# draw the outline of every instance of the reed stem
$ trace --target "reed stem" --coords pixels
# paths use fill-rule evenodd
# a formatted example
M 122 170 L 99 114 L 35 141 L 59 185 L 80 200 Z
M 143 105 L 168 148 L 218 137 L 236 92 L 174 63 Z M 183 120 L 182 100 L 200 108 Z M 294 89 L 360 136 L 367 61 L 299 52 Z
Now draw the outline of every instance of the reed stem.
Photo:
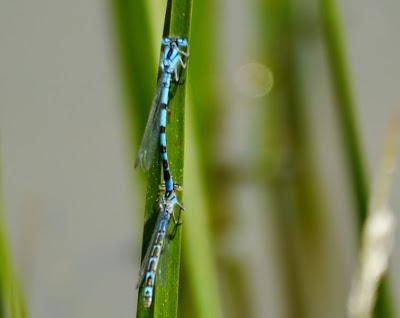
M 369 191 L 367 181 L 365 166 L 363 159 L 358 130 L 354 113 L 356 108 L 352 86 L 351 87 L 350 73 L 345 53 L 346 52 L 343 33 L 336 4 L 334 0 L 321 0 L 320 3 L 322 22 L 325 36 L 325 40 L 332 80 L 336 96 L 337 104 L 337 113 L 342 129 L 343 141 L 347 158 L 349 174 L 351 178 L 356 203 L 358 220 L 358 229 L 360 236 L 367 216 Z M 386 278 L 384 278 L 379 289 L 378 298 L 376 305 L 375 317 L 383 317 L 388 318 L 395 317 Z

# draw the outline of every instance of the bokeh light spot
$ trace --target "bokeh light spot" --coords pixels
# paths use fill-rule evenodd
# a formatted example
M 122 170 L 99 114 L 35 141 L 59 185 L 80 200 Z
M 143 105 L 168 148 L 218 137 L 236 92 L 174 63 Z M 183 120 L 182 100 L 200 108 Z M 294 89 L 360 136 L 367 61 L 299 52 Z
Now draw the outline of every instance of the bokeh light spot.
M 269 68 L 262 64 L 253 62 L 242 65 L 239 69 L 236 74 L 235 79 L 235 83 L 239 92 L 246 96 L 250 98 L 260 98 L 264 96 L 270 92 L 273 86 L 273 73 Z

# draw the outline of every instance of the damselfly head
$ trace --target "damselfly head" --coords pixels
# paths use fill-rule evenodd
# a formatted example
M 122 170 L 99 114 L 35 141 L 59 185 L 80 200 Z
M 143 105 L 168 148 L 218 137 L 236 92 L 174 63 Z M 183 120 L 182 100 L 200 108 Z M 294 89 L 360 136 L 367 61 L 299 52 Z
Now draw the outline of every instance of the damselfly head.
M 188 42 L 186 39 L 178 37 L 166 37 L 161 40 L 161 44 L 164 45 L 174 46 L 183 48 L 188 46 Z

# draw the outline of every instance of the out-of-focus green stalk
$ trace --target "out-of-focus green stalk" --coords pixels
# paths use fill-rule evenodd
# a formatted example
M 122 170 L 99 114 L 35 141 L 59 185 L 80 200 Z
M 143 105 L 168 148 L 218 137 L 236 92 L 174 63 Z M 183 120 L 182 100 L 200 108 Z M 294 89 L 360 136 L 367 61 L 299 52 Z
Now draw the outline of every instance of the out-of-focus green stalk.
M 345 47 L 343 33 L 335 1 L 333 0 L 320 0 L 322 22 L 325 34 L 325 41 L 331 70 L 332 80 L 336 95 L 338 117 L 342 126 L 343 134 L 343 139 L 346 151 L 349 170 L 349 174 L 351 177 L 357 206 L 359 229 L 360 234 L 366 218 L 368 203 L 368 188 L 365 170 L 360 143 L 360 139 L 358 135 L 356 122 L 354 114 L 355 109 L 355 105 L 347 61 L 345 54 Z M 392 303 L 386 279 L 384 279 L 380 288 L 376 308 L 375 317 L 384 317 L 386 318 L 395 317 Z
M 21 291 L 16 280 L 12 265 L 11 256 L 5 228 L 5 223 L 4 221 L 3 210 L 2 189 L 0 184 L 0 317 L 9 318 L 23 318 L 27 317 Z M 1 172 L 0 177 L 1 179 Z
M 372 317 L 372 312 L 375 307 L 376 296 L 381 279 L 387 271 L 395 235 L 396 223 L 396 219 L 395 214 L 390 207 L 389 201 L 391 190 L 392 177 L 395 170 L 400 128 L 400 122 L 397 114 L 391 118 L 384 141 L 381 153 L 380 163 L 378 167 L 375 182 L 369 204 L 369 209 L 362 235 L 359 264 L 352 287 L 349 299 L 348 308 L 349 317 L 366 318 Z M 375 313 L 375 317 L 390 317 L 390 312 L 383 312 Z M 371 264 L 379 264 L 372 267 Z
M 212 317 L 217 318 L 222 317 L 222 312 L 221 303 L 218 291 L 217 275 L 213 257 L 212 243 L 210 230 L 204 189 L 200 169 L 198 140 L 194 138 L 194 116 L 193 107 L 190 107 L 189 115 L 187 113 L 187 131 L 186 154 L 185 191 L 191 195 L 186 196 L 185 204 L 188 214 L 185 219 L 185 223 L 183 247 L 183 251 L 185 270 L 193 308 L 182 316 L 202 318 Z M 191 102 L 189 105 L 194 106 Z
M 177 317 L 179 281 L 181 246 L 181 225 L 176 230 L 174 237 L 169 241 L 167 253 L 168 257 L 161 257 L 159 271 L 165 277 L 158 277 L 155 287 L 155 293 L 153 299 L 153 303 L 151 309 L 145 309 L 143 305 L 143 287 L 139 294 L 137 312 L 137 317 L 155 317 L 159 318 L 163 317 L 170 318 Z M 171 172 L 175 182 L 182 184 L 183 178 L 184 154 L 184 126 L 186 95 L 186 85 L 184 81 L 182 85 L 178 85 L 176 91 L 169 104 L 169 108 L 171 112 L 166 132 L 167 138 L 167 146 Z M 191 0 L 175 0 L 168 3 L 165 21 L 164 35 L 179 36 L 188 39 L 190 44 Z M 144 236 L 150 237 L 154 228 L 146 225 L 152 222 L 147 222 L 158 214 L 157 203 L 160 178 L 160 166 L 157 159 L 157 164 L 154 164 L 150 171 L 149 184 L 146 199 L 146 210 L 145 212 L 146 224 L 144 232 Z M 143 245 L 143 252 L 147 247 L 147 245 Z M 175 225 L 171 224 L 171 228 Z
M 377 185 L 370 203 L 371 209 L 375 209 L 387 206 L 390 194 L 390 188 L 391 176 L 395 168 L 398 149 L 399 130 L 400 122 L 398 114 L 396 114 L 389 126 L 388 139 L 382 154 L 384 155 L 382 166 L 378 174 Z M 383 278 L 379 286 L 377 293 L 377 298 L 374 310 L 374 318 L 383 317 L 387 318 L 396 317 L 395 309 L 391 301 L 391 294 L 389 290 L 389 286 L 386 274 Z
M 354 113 L 356 107 L 352 90 L 349 69 L 345 55 L 344 43 L 342 30 L 334 0 L 321 0 L 321 14 L 325 35 L 325 41 L 330 65 L 332 80 L 336 95 L 339 120 L 342 126 L 345 147 L 354 191 L 356 200 L 360 224 L 361 227 L 366 217 L 368 200 L 368 189 L 364 163 L 362 158 L 362 154 L 359 135 L 357 129 L 357 125 Z
M 308 317 L 313 310 L 306 295 L 314 295 L 314 301 L 318 301 L 318 297 L 324 297 L 317 292 L 324 290 L 315 282 L 326 277 L 326 269 L 323 261 L 324 257 L 324 236 L 326 225 L 321 206 L 323 204 L 317 185 L 318 181 L 315 172 L 309 139 L 302 86 L 299 70 L 299 43 L 302 38 L 303 29 L 299 28 L 294 10 L 296 1 L 292 0 L 265 0 L 260 2 L 264 14 L 265 46 L 266 57 L 265 62 L 271 69 L 274 75 L 274 85 L 267 99 L 267 116 L 266 123 L 267 149 L 265 169 L 268 173 L 268 192 L 272 200 L 277 227 L 279 257 L 287 305 L 285 309 L 288 317 Z M 304 290 L 304 279 L 310 279 L 315 280 L 309 282 L 311 289 L 306 294 Z M 307 258 L 308 267 L 304 266 L 300 257 Z M 312 268 L 318 268 L 312 274 Z
M 320 201 L 316 185 L 316 181 L 310 147 L 302 86 L 300 79 L 298 57 L 296 53 L 301 35 L 296 28 L 296 20 L 294 14 L 294 0 L 288 0 L 282 1 L 276 0 L 263 1 L 264 12 L 266 12 L 265 26 L 266 30 L 266 63 L 271 66 L 274 77 L 274 86 L 268 97 L 268 126 L 272 120 L 271 127 L 272 131 L 268 130 L 268 135 L 273 137 L 272 141 L 271 157 L 275 162 L 269 162 L 273 167 L 278 186 L 283 186 L 282 190 L 287 191 L 286 195 L 288 199 L 285 204 L 293 204 L 290 216 L 297 219 L 300 225 L 318 230 L 320 219 Z M 310 235 L 317 234 L 310 231 Z
M 165 8 L 166 0 L 158 5 L 150 4 L 145 1 L 114 0 L 112 2 L 118 34 L 120 54 L 125 90 L 128 96 L 128 111 L 132 130 L 133 140 L 138 141 L 143 132 L 150 104 L 155 90 L 156 76 L 158 61 L 155 57 L 153 46 L 154 40 L 148 11 Z M 168 247 L 168 263 L 162 256 L 158 272 L 165 272 L 165 277 L 158 277 L 152 307 L 146 311 L 143 306 L 143 292 L 139 293 L 137 312 L 137 317 L 172 317 L 176 316 L 178 301 L 178 292 L 181 232 L 179 228 L 176 234 Z M 171 166 L 171 171 L 176 182 L 182 182 L 183 174 L 183 135 L 184 119 L 185 85 L 179 85 L 175 94 L 169 106 L 172 110 L 167 129 L 168 150 Z M 168 1 L 164 27 L 164 36 L 173 35 L 189 38 L 189 32 L 191 12 L 191 1 L 175 0 L 177 1 Z M 145 252 L 153 230 L 157 212 L 158 188 L 160 181 L 160 164 L 157 156 L 150 171 L 146 199 L 144 236 L 142 252 Z M 157 34 L 158 42 L 162 34 Z
M 152 46 L 153 40 L 151 29 L 148 3 L 144 0 L 111 0 L 110 5 L 113 13 L 114 23 L 115 24 L 114 33 L 117 39 L 117 47 L 119 55 L 119 61 L 122 78 L 123 92 L 125 95 L 126 113 L 128 117 L 127 123 L 130 129 L 130 141 L 135 146 L 135 151 L 139 145 L 140 138 L 142 137 L 154 92 L 156 83 L 157 60 L 154 53 L 155 51 Z M 158 198 L 158 192 L 157 188 L 160 180 L 160 166 L 159 161 L 155 159 L 154 167 L 149 174 L 149 181 L 145 213 L 145 227 L 143 233 L 142 257 L 150 240 L 156 217 L 155 213 L 156 201 Z M 143 309 L 143 303 L 138 304 L 138 311 Z
M 219 295 L 217 274 L 213 256 L 212 231 L 210 227 L 212 211 L 209 201 L 210 194 L 217 195 L 215 187 L 209 187 L 204 184 L 204 179 L 214 184 L 209 167 L 210 160 L 207 160 L 207 155 L 212 147 L 212 142 L 203 142 L 207 140 L 211 140 L 215 134 L 215 115 L 217 106 L 216 99 L 216 61 L 215 51 L 209 48 L 215 47 L 215 29 L 214 24 L 215 2 L 211 0 L 193 2 L 192 27 L 193 36 L 190 43 L 190 74 L 189 78 L 190 96 L 189 112 L 186 116 L 186 128 L 187 132 L 185 168 L 185 191 L 191 195 L 186 196 L 185 205 L 188 211 L 185 221 L 183 248 L 183 284 L 181 288 L 180 309 L 179 315 L 183 317 L 205 318 L 210 316 L 218 318 L 222 316 L 221 301 Z
M 204 173 L 207 173 L 211 161 L 205 158 L 213 144 L 211 140 L 215 139 L 217 125 L 216 124 L 216 115 L 220 106 L 217 95 L 218 55 L 215 47 L 217 42 L 216 21 L 215 17 L 218 4 L 212 0 L 203 0 L 193 2 L 192 34 L 195 34 L 191 41 L 190 45 L 192 54 L 191 57 L 190 85 L 191 99 L 193 106 L 191 110 L 195 119 L 193 121 L 195 137 L 199 140 L 206 140 L 210 142 L 198 142 L 199 151 L 198 154 L 200 161 L 199 163 Z M 209 177 L 214 176 L 211 172 Z
M 153 40 L 149 18 L 147 1 L 143 0 L 111 0 L 111 4 L 114 15 L 115 29 L 115 34 L 118 40 L 117 44 L 118 46 L 119 57 L 123 79 L 122 83 L 126 97 L 127 111 L 129 118 L 128 122 L 131 128 L 131 140 L 138 144 L 139 140 L 142 136 L 154 92 L 154 86 L 156 82 L 156 75 L 157 65 L 153 47 Z

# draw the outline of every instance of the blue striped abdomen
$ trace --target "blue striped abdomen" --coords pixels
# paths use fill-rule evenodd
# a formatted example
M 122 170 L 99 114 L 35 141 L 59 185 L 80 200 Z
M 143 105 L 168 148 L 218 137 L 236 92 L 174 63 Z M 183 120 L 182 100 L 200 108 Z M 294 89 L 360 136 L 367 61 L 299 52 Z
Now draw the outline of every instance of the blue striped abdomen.
M 163 177 L 167 193 L 173 192 L 173 183 L 171 175 L 169 169 L 168 157 L 167 152 L 166 129 L 167 119 L 167 110 L 168 98 L 171 76 L 169 73 L 163 73 L 163 86 L 161 94 L 161 98 L 160 103 L 161 101 L 160 120 L 160 151 L 162 163 L 163 173 Z
M 151 255 L 148 262 L 147 271 L 145 275 L 144 298 L 144 306 L 148 309 L 151 305 L 152 301 L 157 269 L 162 249 L 164 244 L 169 222 L 170 215 L 167 209 L 164 209 L 164 214 L 159 224 L 156 238 L 154 244 L 151 248 Z

